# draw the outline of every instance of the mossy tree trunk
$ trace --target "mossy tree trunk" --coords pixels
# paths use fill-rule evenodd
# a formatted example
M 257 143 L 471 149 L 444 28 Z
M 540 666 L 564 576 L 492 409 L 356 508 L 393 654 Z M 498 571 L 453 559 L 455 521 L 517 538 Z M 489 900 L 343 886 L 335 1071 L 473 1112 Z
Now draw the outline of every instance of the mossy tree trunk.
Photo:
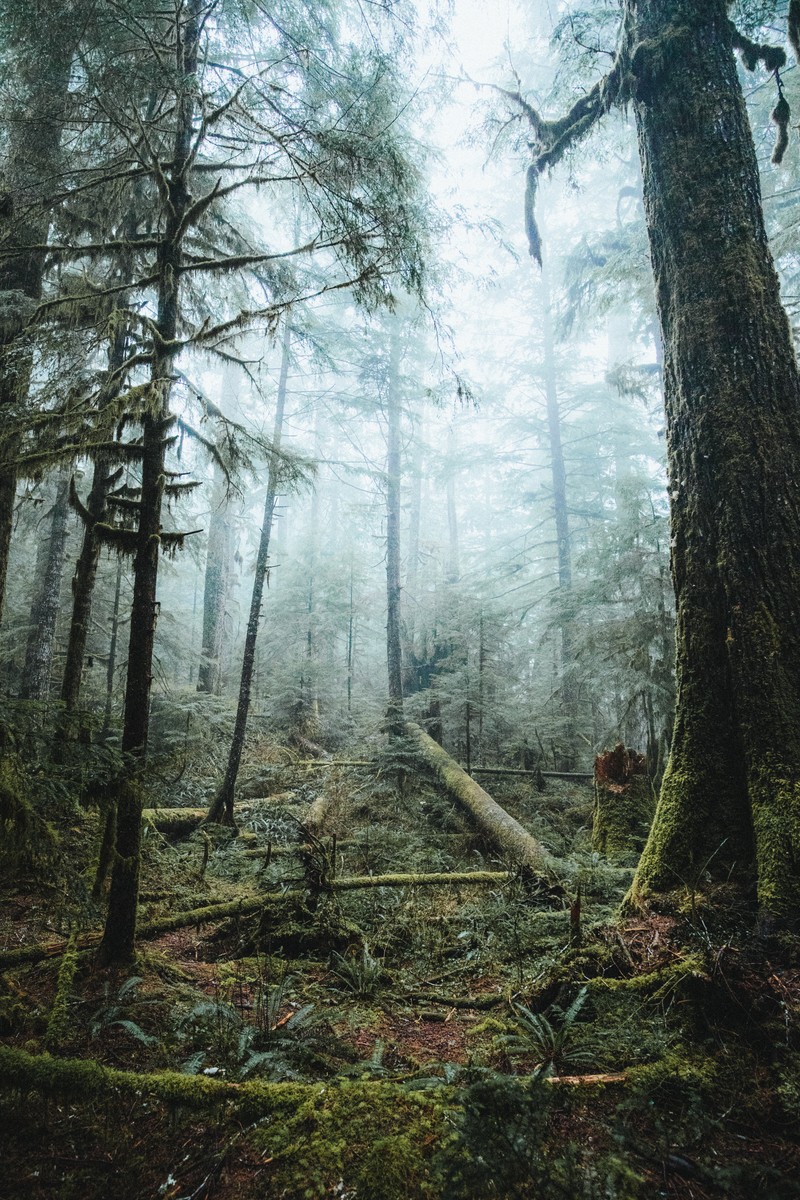
M 726 0 L 627 0 L 633 27 L 632 71 L 647 220 L 663 338 L 673 545 L 672 563 L 677 605 L 677 712 L 672 747 L 652 830 L 634 882 L 633 897 L 697 881 L 705 869 L 757 879 L 760 907 L 766 918 L 800 918 L 800 450 L 800 387 L 793 343 L 764 229 L 755 149 L 735 64 Z
M 3 177 L 0 210 L 0 239 L 5 250 L 0 261 L 0 293 L 4 294 L 4 317 L 0 334 L 0 412 L 4 424 L 0 436 L 0 616 L 4 600 L 18 476 L 19 435 L 14 427 L 20 416 L 21 403 L 27 395 L 32 361 L 32 346 L 27 334 L 29 321 L 42 292 L 45 257 L 42 248 L 47 241 L 49 222 L 46 202 L 58 188 L 65 109 L 71 63 L 78 27 L 69 3 L 44 8 L 29 23 L 29 34 L 22 45 L 15 46 L 14 71 L 9 94 L 16 97 L 5 114 L 7 136 L 2 155 Z
M 188 0 L 181 13 L 181 27 L 176 49 L 178 79 L 173 160 L 162 182 L 162 199 L 166 213 L 163 236 L 157 252 L 158 304 L 151 363 L 152 408 L 142 416 L 141 494 L 133 572 L 133 587 L 122 740 L 122 751 L 129 759 L 134 774 L 146 754 L 157 606 L 157 584 L 161 537 L 162 502 L 165 485 L 165 459 L 172 419 L 169 409 L 175 359 L 179 351 L 178 330 L 182 250 L 187 215 L 193 202 L 187 180 L 191 162 L 196 98 L 195 85 L 201 24 L 201 0 Z M 134 953 L 140 863 L 143 792 L 136 778 L 121 780 L 117 797 L 116 834 L 107 916 L 98 956 L 102 964 L 129 962 Z

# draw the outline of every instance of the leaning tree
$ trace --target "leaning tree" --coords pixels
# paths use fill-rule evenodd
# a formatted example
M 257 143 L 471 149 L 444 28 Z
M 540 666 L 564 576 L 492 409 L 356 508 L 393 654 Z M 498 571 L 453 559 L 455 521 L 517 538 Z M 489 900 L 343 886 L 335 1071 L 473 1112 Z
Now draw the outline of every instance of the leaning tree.
M 755 149 L 734 53 L 738 50 L 746 67 L 774 72 L 778 99 L 772 116 L 778 128 L 774 161 L 781 160 L 790 115 L 779 75 L 787 59 L 784 50 L 754 42 L 735 26 L 726 0 L 624 0 L 617 49 L 610 70 L 559 119 L 546 120 L 518 89 L 504 92 L 530 133 L 535 152 L 527 173 L 526 222 L 531 254 L 540 260 L 541 244 L 534 213 L 536 182 L 614 106 L 632 105 L 637 127 L 649 240 L 663 340 L 673 571 L 677 610 L 677 709 L 671 753 L 653 824 L 630 897 L 638 902 L 711 872 L 755 883 L 764 920 L 796 921 L 800 916 L 800 531 L 800 382 L 792 338 L 765 230 Z M 800 4 L 790 4 L 789 34 L 796 52 Z

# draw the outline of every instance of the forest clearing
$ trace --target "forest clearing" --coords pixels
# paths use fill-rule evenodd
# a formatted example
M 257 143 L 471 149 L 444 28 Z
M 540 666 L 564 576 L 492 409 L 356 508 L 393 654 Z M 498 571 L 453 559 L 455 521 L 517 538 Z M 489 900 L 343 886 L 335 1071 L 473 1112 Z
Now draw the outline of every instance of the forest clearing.
M 796 247 L 800 191 L 800 0 L 143 0 L 0 0 L 0 1197 L 10 1200 L 484 1200 L 696 1200 L 800 1197 L 800 264 Z

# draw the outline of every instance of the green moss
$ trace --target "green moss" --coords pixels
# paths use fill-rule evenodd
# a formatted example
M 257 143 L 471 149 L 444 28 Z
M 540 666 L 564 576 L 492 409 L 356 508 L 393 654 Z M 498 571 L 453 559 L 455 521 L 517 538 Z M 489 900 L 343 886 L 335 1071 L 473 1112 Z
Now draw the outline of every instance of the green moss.
M 599 785 L 596 790 L 596 800 L 593 816 L 592 847 L 607 858 L 624 863 L 635 863 L 646 840 L 652 819 L 655 805 L 651 781 L 647 775 L 634 775 L 626 785 Z
M 45 1041 L 48 1051 L 56 1051 L 67 1041 L 70 1025 L 70 1004 L 72 989 L 79 962 L 79 953 L 74 932 L 69 941 L 59 967 L 56 991 L 48 1020 Z
M 259 1130 L 254 1139 L 259 1150 L 273 1159 L 272 1192 L 297 1197 L 326 1197 L 341 1180 L 356 1188 L 355 1195 L 373 1200 L 402 1200 L 406 1197 L 432 1197 L 437 1194 L 431 1178 L 430 1163 L 434 1147 L 443 1140 L 448 1106 L 447 1092 L 409 1092 L 394 1084 L 346 1084 L 317 1090 L 288 1119 Z

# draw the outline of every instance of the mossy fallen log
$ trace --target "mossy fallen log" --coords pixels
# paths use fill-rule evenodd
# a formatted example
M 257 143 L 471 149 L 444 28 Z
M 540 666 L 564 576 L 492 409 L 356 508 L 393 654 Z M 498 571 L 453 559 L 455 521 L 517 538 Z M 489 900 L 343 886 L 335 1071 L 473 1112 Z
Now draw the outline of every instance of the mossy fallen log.
M 510 872 L 471 871 L 458 873 L 453 872 L 425 873 L 399 873 L 370 876 L 339 877 L 332 880 L 328 886 L 334 890 L 339 891 L 378 887 L 435 886 L 484 885 L 500 884 L 512 877 Z
M 165 834 L 172 835 L 189 832 L 198 827 L 206 816 L 206 809 L 190 808 L 145 808 L 142 812 L 142 820 L 144 825 L 148 825 Z
M 307 889 L 291 889 L 262 893 L 257 896 L 208 905 L 167 915 L 138 924 L 136 934 L 137 940 L 151 939 L 179 929 L 225 919 L 250 915 L 284 900 L 300 900 L 306 897 Z M 485 872 L 475 871 L 462 873 L 396 874 L 345 877 L 326 881 L 318 888 L 320 893 L 384 887 L 422 886 L 450 886 L 500 884 L 509 878 L 509 872 Z M 31 964 L 66 953 L 69 943 L 63 942 L 40 944 L 0 952 L 0 969 L 23 964 Z M 101 936 L 99 932 L 85 935 L 77 942 L 77 950 L 84 951 L 96 947 Z
M 416 743 L 424 759 L 468 818 L 481 832 L 494 849 L 511 862 L 552 885 L 556 885 L 573 873 L 569 865 L 553 856 L 458 765 L 442 747 L 413 722 L 407 725 L 408 734 Z
M 456 997 L 434 992 L 409 992 L 398 998 L 404 1001 L 435 1004 L 454 1009 L 459 1009 L 485 1011 L 498 1006 L 506 1002 L 506 995 L 493 993 L 470 997 Z
M 90 1059 L 67 1059 L 48 1054 L 32 1054 L 14 1047 L 0 1046 L 0 1084 L 5 1092 L 15 1091 L 22 1095 L 36 1093 L 46 1098 L 78 1103 L 123 1097 L 135 1102 L 154 1100 L 176 1110 L 207 1112 L 223 1106 L 245 1120 L 255 1120 L 268 1116 L 291 1116 L 304 1104 L 331 1104 L 331 1094 L 348 1094 L 369 1102 L 370 1098 L 382 1102 L 403 1092 L 402 1081 L 339 1080 L 316 1083 L 253 1081 L 238 1083 L 172 1071 L 140 1073 L 107 1066 Z M 549 1077 L 548 1084 L 573 1087 L 623 1083 L 637 1074 L 635 1068 L 632 1072 Z M 455 1098 L 455 1091 L 443 1084 L 440 1091 Z
M 611 750 L 598 755 L 595 761 L 595 803 L 593 817 L 592 845 L 594 849 L 611 860 L 636 862 L 646 840 L 655 809 L 655 797 L 645 757 L 619 743 Z

